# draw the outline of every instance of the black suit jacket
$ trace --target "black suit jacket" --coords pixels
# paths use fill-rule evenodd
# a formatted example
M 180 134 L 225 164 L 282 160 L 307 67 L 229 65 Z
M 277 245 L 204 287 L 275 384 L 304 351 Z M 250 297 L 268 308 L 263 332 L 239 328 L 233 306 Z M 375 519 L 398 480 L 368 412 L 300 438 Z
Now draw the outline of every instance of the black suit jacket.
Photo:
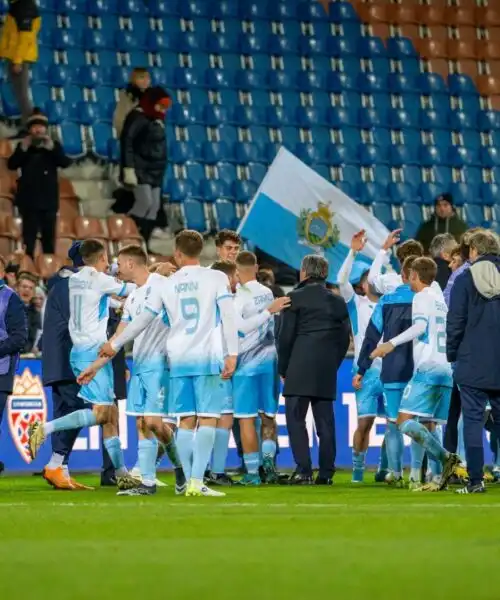
M 291 307 L 282 312 L 278 348 L 278 366 L 280 376 L 285 377 L 284 395 L 313 397 L 334 400 L 336 395 L 337 371 L 346 355 L 349 345 L 349 337 L 350 333 L 347 308 L 345 301 L 328 290 L 323 281 L 307 279 L 288 295 L 292 300 Z

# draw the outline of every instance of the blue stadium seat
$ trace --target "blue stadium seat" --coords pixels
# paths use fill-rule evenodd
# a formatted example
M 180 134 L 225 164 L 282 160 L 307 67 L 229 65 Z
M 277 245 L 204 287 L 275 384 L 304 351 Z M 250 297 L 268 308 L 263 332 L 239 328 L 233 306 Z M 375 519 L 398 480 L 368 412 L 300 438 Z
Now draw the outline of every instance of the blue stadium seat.
M 146 37 L 146 49 L 154 53 L 161 53 L 169 50 L 174 51 L 178 49 L 178 47 L 180 52 L 180 47 L 184 38 L 172 36 L 166 33 L 158 31 L 149 31 Z
M 379 164 L 387 161 L 387 154 L 385 150 L 378 146 L 369 144 L 360 144 L 358 148 L 358 153 L 359 163 L 363 166 L 370 166 L 374 164 Z
M 58 14 L 70 15 L 73 13 L 85 14 L 86 10 L 87 4 L 86 0 L 57 0 L 55 3 L 55 9 Z M 45 26 L 45 20 L 44 23 Z
M 80 87 L 73 85 L 62 88 L 63 90 L 64 102 L 76 107 L 78 103 L 84 99 L 83 95 L 83 91 Z
M 329 72 L 328 71 L 326 79 L 326 87 L 328 92 L 335 93 L 339 94 L 347 90 L 354 90 L 361 91 L 363 90 L 358 90 L 357 86 L 356 79 L 345 73 Z
M 335 186 L 339 189 L 345 194 L 352 199 L 358 198 L 357 197 L 357 191 L 355 187 L 348 182 L 346 181 L 335 182 Z
M 184 68 L 180 67 L 176 67 L 173 72 L 173 82 L 175 87 L 179 89 L 187 89 L 192 86 L 196 86 L 200 84 L 198 72 L 192 69 Z
M 255 182 L 251 181 L 246 181 L 236 180 L 233 185 L 235 199 L 237 203 L 246 204 L 251 201 L 255 194 L 257 190 L 258 186 Z
M 386 57 L 386 49 L 383 42 L 381 38 L 373 36 L 364 36 L 357 40 L 356 54 L 361 58 L 370 58 L 380 56 Z
M 299 126 L 299 127 L 306 128 L 316 127 L 328 124 L 327 115 L 325 110 L 312 107 L 298 107 L 296 113 L 296 118 L 292 122 L 296 120 Z
M 405 222 L 408 222 L 412 224 L 414 233 L 411 235 L 415 235 L 416 231 L 423 222 L 423 218 L 421 206 L 413 201 L 408 201 L 410 202 L 405 202 L 402 206 L 404 218 Z
M 419 188 L 419 195 L 422 199 L 423 203 L 429 205 L 434 204 L 437 197 L 444 193 L 448 192 L 449 190 L 448 184 L 429 182 L 423 182 Z
M 294 154 L 301 160 L 308 165 L 316 164 L 322 162 L 324 158 L 324 152 L 322 152 L 322 148 L 317 145 L 304 143 L 301 142 L 296 145 L 294 149 Z
M 480 157 L 479 164 L 487 168 L 492 168 L 500 165 L 500 150 L 495 147 L 481 147 L 480 152 Z
M 201 160 L 202 156 L 200 144 L 192 141 L 178 141 L 174 140 L 170 142 L 169 153 L 169 157 L 174 164 L 183 164 L 193 160 Z
M 490 206 L 498 204 L 500 207 L 500 186 L 496 184 L 482 183 L 480 187 L 481 192 L 481 196 L 483 204 Z
M 267 15 L 267 10 L 266 3 L 246 1 L 240 4 L 239 9 L 239 17 L 246 20 L 265 19 Z
M 239 224 L 239 220 L 237 217 L 234 203 L 228 200 L 222 199 L 218 199 L 215 203 L 215 218 L 217 230 L 225 229 L 236 230 Z
M 377 182 L 368 182 L 360 184 L 360 188 L 359 201 L 364 205 L 371 205 L 374 203 L 385 203 L 389 201 L 387 194 L 387 186 L 381 184 Z
M 303 35 L 298 38 L 298 53 L 303 56 L 309 57 L 317 55 L 323 55 L 327 54 L 327 40 L 324 38 L 317 38 L 309 36 Z
M 389 147 L 392 143 L 391 137 L 389 129 L 382 127 L 376 127 L 371 130 L 371 132 L 373 139 L 373 143 L 381 147 Z
M 82 43 L 85 50 L 95 52 L 108 49 L 114 49 L 114 41 L 113 36 L 114 32 L 102 31 L 94 29 L 87 29 L 83 31 Z M 74 47 L 67 44 L 65 47 Z
M 398 110 L 392 109 L 389 113 L 389 124 L 391 128 L 396 130 L 408 128 L 418 128 L 418 113 L 411 113 L 404 110 Z
M 465 165 L 460 171 L 459 175 L 461 181 L 466 181 L 470 185 L 479 188 L 483 181 L 482 169 L 478 166 L 473 166 Z M 496 182 L 495 173 L 498 167 L 493 167 L 492 172 L 494 178 Z
M 73 158 L 81 158 L 85 153 L 83 143 L 82 134 L 80 126 L 72 122 L 64 122 L 59 125 L 59 134 L 61 142 L 67 155 Z
M 359 58 L 355 56 L 343 56 L 340 60 L 341 72 L 349 74 L 350 77 L 354 79 L 362 73 L 361 64 Z M 384 68 L 389 69 L 388 62 L 385 58 L 380 59 L 371 59 L 370 63 L 374 68 L 369 71 L 374 73 L 383 78 L 387 75 L 383 71 Z M 325 71 L 327 72 L 332 68 L 328 66 Z
M 416 80 L 414 77 L 404 74 L 394 73 L 390 73 L 387 78 L 387 86 L 390 92 L 398 94 L 404 94 L 413 92 L 416 93 L 419 91 L 418 82 L 417 84 L 418 78 Z
M 361 93 L 370 94 L 375 92 L 379 92 L 387 90 L 387 86 L 385 78 L 369 73 L 362 73 L 357 76 L 356 81 L 357 87 Z
M 104 85 L 110 85 L 112 81 L 111 71 L 109 68 L 87 65 L 79 68 L 78 73 L 78 83 L 84 87 L 89 88 L 95 88 Z
M 257 163 L 251 163 L 247 166 L 249 173 L 249 179 L 253 181 L 258 184 L 260 184 L 265 175 L 267 171 L 267 167 L 265 165 Z
M 401 168 L 403 175 L 404 182 L 410 184 L 414 189 L 418 189 L 422 181 L 422 174 L 420 166 L 412 165 L 403 165 Z
M 199 107 L 191 105 L 183 105 L 175 102 L 170 109 L 168 119 L 173 125 L 182 126 L 182 127 L 191 125 L 199 120 L 197 117 Z M 205 106 L 203 111 L 214 108 L 211 106 Z M 207 125 L 206 119 L 202 119 Z
M 60 101 L 49 101 L 45 107 L 47 116 L 50 124 L 54 124 L 58 125 L 73 118 L 76 120 L 78 119 L 76 112 L 71 105 Z
M 387 113 L 384 111 L 379 111 L 375 109 L 371 108 L 362 108 L 358 110 L 358 124 L 361 128 L 365 129 L 369 129 L 373 127 L 388 127 L 387 117 Z
M 347 126 L 356 126 L 358 123 L 358 115 L 356 111 L 352 110 L 350 106 L 346 106 L 345 108 L 341 107 L 330 107 L 327 112 L 329 125 L 335 129 L 341 129 Z M 359 110 L 365 110 L 364 108 Z
M 204 165 L 198 162 L 192 161 L 185 164 L 186 175 L 186 179 L 192 182 L 197 186 L 201 180 L 205 177 L 205 172 Z
M 419 113 L 419 119 L 420 127 L 424 130 L 431 130 L 437 127 L 443 128 L 448 126 L 448 113 L 439 112 L 434 110 L 430 110 L 422 109 Z
M 211 16 L 210 8 L 210 4 L 208 2 L 200 0 L 183 0 L 178 4 L 178 8 L 180 16 L 185 19 L 191 19 L 195 17 L 200 17 L 207 18 Z
M 169 197 L 170 202 L 177 203 L 183 202 L 186 197 L 196 197 L 198 194 L 198 187 L 193 181 L 189 180 L 185 180 L 173 178 L 168 181 L 167 190 Z
M 261 121 L 270 127 L 279 129 L 283 126 L 294 124 L 296 120 L 295 117 L 295 111 L 285 106 L 282 107 L 278 106 L 265 106 L 265 115 Z
M 416 57 L 417 53 L 414 47 L 412 42 L 409 38 L 403 37 L 389 37 L 387 40 L 387 53 L 389 57 L 397 60 L 401 60 L 408 57 Z
M 477 119 L 477 115 L 481 108 L 480 99 L 478 95 L 467 95 L 459 97 L 459 109 L 474 116 L 475 119 Z
M 31 88 L 32 97 L 34 105 L 41 108 L 44 110 L 47 104 L 51 99 L 51 95 L 50 90 L 47 86 L 37 85 L 33 85 Z M 11 86 L 2 86 L 2 100 L 3 98 L 3 93 L 6 88 Z
M 478 128 L 482 131 L 500 130 L 500 111 L 494 110 L 483 110 L 478 112 L 477 120 Z
M 400 63 L 401 67 L 401 74 L 411 78 L 414 82 L 420 73 L 420 64 L 418 58 L 411 58 L 407 58 L 401 59 Z
M 448 162 L 451 166 L 455 167 L 460 168 L 467 165 L 471 166 L 479 164 L 479 158 L 478 154 L 477 149 L 473 148 L 455 146 L 451 146 L 448 151 Z
M 296 83 L 299 91 L 304 92 L 312 92 L 324 88 L 324 83 L 323 74 L 318 72 L 310 71 L 298 71 L 296 78 Z
M 70 84 L 78 79 L 78 71 L 69 66 L 65 65 L 50 65 L 48 72 L 48 82 L 51 87 L 64 87 Z
M 391 226 L 393 219 L 391 207 L 390 205 L 382 203 L 372 203 L 372 210 L 375 217 L 380 221 L 387 227 L 391 230 Z
M 431 167 L 437 164 L 447 164 L 447 155 L 446 151 L 439 146 L 432 146 L 422 145 L 419 150 L 419 156 L 422 166 L 427 167 Z
M 416 189 L 408 183 L 390 183 L 388 187 L 388 192 L 389 196 L 394 204 L 413 203 L 416 201 L 417 195 Z M 404 218 L 408 219 L 407 218 L 406 213 Z
M 413 145 L 391 145 L 389 148 L 389 153 L 390 163 L 394 166 L 400 167 L 405 164 L 419 164 L 419 146 Z
M 183 200 L 182 209 L 186 228 L 198 231 L 203 234 L 209 233 L 203 205 L 201 201 L 197 199 L 188 197 Z
M 459 131 L 463 129 L 476 129 L 476 120 L 473 115 L 470 114 L 463 111 L 450 111 L 449 116 L 449 124 L 451 129 L 454 130 Z
M 87 11 L 89 15 L 98 16 L 102 14 L 118 14 L 118 0 L 88 0 L 87 7 Z
M 324 160 L 327 164 L 334 166 L 338 166 L 346 164 L 358 164 L 358 158 L 356 152 L 358 147 L 338 144 L 330 144 L 327 148 L 326 154 Z
M 470 227 L 475 227 L 482 226 L 485 220 L 483 211 L 482 207 L 476 204 L 465 204 L 463 207 L 463 216 L 465 220 Z
M 237 177 L 236 169 L 235 165 L 228 162 L 221 162 L 216 165 L 217 178 L 225 182 L 230 187 L 234 181 Z
M 434 183 L 440 184 L 448 189 L 452 182 L 452 175 L 451 170 L 448 166 L 440 165 L 436 165 L 431 168 L 432 175 Z
M 296 18 L 295 10 L 295 6 L 289 3 L 279 2 L 272 2 L 268 4 L 267 13 L 268 18 L 275 21 L 282 21 L 287 22 L 288 20 L 292 20 Z
M 247 164 L 250 162 L 263 162 L 263 156 L 262 151 L 257 144 L 250 142 L 236 142 L 234 145 L 234 159 L 237 164 Z
M 265 163 L 271 163 L 276 156 L 281 146 L 280 143 L 269 142 L 264 145 L 264 151 L 263 155 Z M 293 151 L 293 146 L 287 146 L 287 150 Z
M 207 69 L 205 73 L 205 84 L 208 89 L 215 90 L 232 87 L 229 80 L 229 74 L 225 70 L 221 69 Z M 193 85 L 192 83 L 189 85 Z
M 91 131 L 93 143 L 93 151 L 96 156 L 104 160 L 110 157 L 110 145 L 109 143 L 113 136 L 111 125 L 102 122 L 100 123 L 94 123 L 92 126 Z
M 419 114 L 421 107 L 421 102 L 420 95 L 415 93 L 403 93 L 400 95 L 402 103 L 402 108 L 407 112 Z
M 329 5 L 329 18 L 331 22 L 336 23 L 343 23 L 351 21 L 357 23 L 359 22 L 359 17 L 353 5 L 349 2 L 331 2 Z
M 327 41 L 327 46 L 328 54 L 332 56 L 337 58 L 345 56 L 357 56 L 357 39 L 339 36 L 330 36 Z
M 213 0 L 210 4 L 210 14 L 213 15 L 213 18 L 220 19 L 224 20 L 228 18 L 238 18 L 238 4 L 233 2 L 232 0 Z
M 389 167 L 385 165 L 374 165 L 371 169 L 373 173 L 374 181 L 378 183 L 387 187 L 391 181 L 391 171 Z
M 347 181 L 353 186 L 357 189 L 361 183 L 361 175 L 359 167 L 355 165 L 343 165 L 340 169 L 340 176 L 339 181 Z
M 449 90 L 451 95 L 461 96 L 470 95 L 478 96 L 478 91 L 473 80 L 469 76 L 461 74 L 450 74 L 448 77 L 448 84 Z
M 124 53 L 130 50 L 142 50 L 148 47 L 146 34 L 142 34 L 139 32 L 124 30 L 119 30 L 115 32 L 114 43 L 114 47 L 119 51 Z
M 31 64 L 30 69 L 30 80 L 33 84 L 48 83 L 48 65 L 40 63 L 35 63 Z
M 205 179 L 200 182 L 199 192 L 204 201 L 212 203 L 219 199 L 233 197 L 230 191 L 230 187 L 225 181 L 210 179 L 212 180 Z
M 447 151 L 447 149 L 451 146 L 452 142 L 450 131 L 442 129 L 433 129 L 432 132 L 432 136 L 434 141 L 434 145 L 438 147 L 443 151 Z
M 448 94 L 448 90 L 446 85 L 443 79 L 440 75 L 433 73 L 425 73 L 418 76 L 417 81 L 417 85 L 421 92 L 421 93 L 430 95 L 437 94 Z
M 51 40 L 53 48 L 57 50 L 65 50 L 68 48 L 76 48 L 82 46 L 82 31 L 77 32 L 66 29 L 57 28 L 52 31 Z M 88 31 L 94 31 L 92 30 L 85 30 Z
M 456 182 L 451 184 L 449 191 L 453 197 L 454 204 L 458 206 L 462 206 L 468 203 L 470 204 L 475 203 L 475 199 L 479 196 L 479 190 L 478 186 L 471 185 L 467 183 Z
M 304 1 L 298 4 L 296 14 L 297 18 L 301 21 L 308 22 L 321 21 L 325 19 L 325 11 L 321 4 L 317 2 Z
M 88 126 L 93 124 L 104 119 L 105 112 L 105 108 L 99 104 L 85 101 L 81 102 L 77 105 L 77 113 L 78 117 L 77 119 L 80 124 Z
M 261 53 L 265 53 L 267 48 L 267 36 L 253 35 L 248 35 L 244 33 L 240 33 L 238 41 L 238 47 L 239 53 L 248 56 L 255 54 Z
M 280 56 L 288 54 L 294 54 L 295 52 L 294 44 L 289 38 L 285 36 L 271 35 L 268 39 L 267 50 L 269 54 L 273 55 Z
M 235 87 L 241 90 L 246 91 L 250 91 L 254 89 L 262 89 L 264 86 L 264 80 L 263 76 L 259 73 L 255 71 L 251 70 L 241 69 L 234 74 L 234 81 Z

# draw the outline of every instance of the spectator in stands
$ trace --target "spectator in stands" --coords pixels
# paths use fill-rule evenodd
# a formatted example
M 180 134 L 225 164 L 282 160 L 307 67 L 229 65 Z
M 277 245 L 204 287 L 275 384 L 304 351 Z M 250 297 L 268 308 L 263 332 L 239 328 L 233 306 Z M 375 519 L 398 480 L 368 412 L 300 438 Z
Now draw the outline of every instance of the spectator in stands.
M 47 254 L 55 254 L 56 219 L 59 208 L 59 190 L 58 169 L 68 167 L 71 163 L 71 159 L 66 156 L 60 143 L 51 139 L 48 134 L 48 118 L 36 109 L 34 113 L 28 120 L 27 124 L 29 133 L 17 146 L 15 151 L 8 160 L 8 169 L 21 171 L 15 200 L 23 221 L 23 240 L 26 247 L 26 254 L 33 258 L 37 236 L 40 231 L 43 252 Z
M 41 21 L 36 0 L 9 0 L 9 9 L 3 27 L 0 43 L 0 57 L 6 60 L 8 64 L 8 74 L 13 94 L 17 102 L 22 118 L 22 128 L 19 136 L 24 135 L 27 122 L 33 111 L 29 90 L 30 68 L 30 63 L 36 63 L 38 56 L 37 35 L 41 26 Z
M 41 313 L 36 307 L 35 298 L 35 293 L 38 280 L 33 274 L 26 272 L 20 272 L 18 280 L 18 293 L 26 309 L 28 334 L 23 350 L 24 354 L 32 352 L 38 339 L 39 339 L 42 328 Z
M 467 225 L 459 216 L 453 206 L 453 198 L 451 194 L 446 193 L 437 197 L 435 203 L 435 210 L 433 216 L 421 226 L 417 234 L 416 239 L 421 242 L 426 252 L 428 252 L 432 240 L 437 234 L 444 233 L 451 233 L 458 243 L 462 235 L 467 229 Z
M 443 291 L 445 289 L 449 278 L 451 274 L 450 261 L 451 263 L 451 252 L 459 247 L 453 235 L 449 233 L 445 233 L 443 234 L 439 234 L 434 237 L 429 248 L 429 253 L 436 263 L 437 267 L 437 273 L 436 280 Z
M 19 264 L 14 263 L 9 261 L 5 269 L 5 280 L 8 286 L 17 291 L 17 284 L 19 269 Z
M 125 121 L 129 113 L 139 105 L 139 102 L 144 93 L 151 85 L 151 78 L 147 68 L 134 68 L 131 74 L 128 86 L 124 89 L 120 91 L 119 98 L 113 117 L 113 126 L 115 129 L 118 137 L 120 139 Z
M 463 261 L 461 253 L 461 249 L 459 245 L 457 247 L 453 249 L 450 255 L 450 268 L 452 273 L 453 273 L 459 268 L 463 265 Z
M 152 87 L 145 91 L 139 102 L 138 107 L 132 110 L 126 118 L 120 140 L 121 146 L 121 176 L 124 184 L 134 189 L 134 204 L 129 213 L 136 223 L 149 249 L 149 243 L 161 205 L 161 191 L 167 164 L 167 152 L 164 120 L 166 111 L 171 106 L 171 97 L 162 87 Z

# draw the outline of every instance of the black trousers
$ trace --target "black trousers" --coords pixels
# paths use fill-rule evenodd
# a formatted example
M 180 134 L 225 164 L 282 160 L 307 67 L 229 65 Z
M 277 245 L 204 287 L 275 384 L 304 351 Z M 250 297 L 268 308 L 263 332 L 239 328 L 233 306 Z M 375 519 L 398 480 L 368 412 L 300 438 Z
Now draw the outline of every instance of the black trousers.
M 461 388 L 461 395 L 463 419 L 464 423 L 464 438 L 468 472 L 471 484 L 478 484 L 483 480 L 484 457 L 483 437 L 484 421 L 484 415 L 487 403 L 491 404 L 493 423 L 497 437 L 500 435 L 500 390 L 485 390 L 463 385 Z
M 458 445 L 458 423 L 462 409 L 461 402 L 460 392 L 457 385 L 454 382 L 451 398 L 449 413 L 445 431 L 444 446 L 449 452 L 455 453 Z
M 80 386 L 75 382 L 63 382 L 52 385 L 53 419 L 62 417 L 87 407 L 83 399 L 78 396 Z M 54 432 L 51 437 L 52 448 L 53 452 L 64 456 L 63 464 L 68 464 L 69 458 L 75 442 L 81 430 L 79 429 L 73 429 L 71 430 Z
M 2 423 L 2 419 L 3 415 L 6 405 L 9 394 L 9 392 L 0 391 L 0 430 L 1 432 Z
M 44 211 L 33 209 L 24 209 L 19 212 L 21 212 L 23 227 L 23 241 L 26 247 L 26 254 L 34 259 L 35 244 L 39 232 L 41 236 L 42 249 L 44 254 L 55 254 L 56 220 L 57 216 L 55 212 Z
M 297 472 L 304 475 L 312 476 L 312 467 L 308 436 L 306 428 L 306 417 L 309 406 L 311 406 L 315 425 L 319 440 L 319 476 L 329 478 L 333 476 L 335 469 L 336 447 L 335 422 L 333 407 L 333 401 L 325 399 L 297 396 L 285 397 L 286 418 L 288 433 L 293 456 L 297 466 Z

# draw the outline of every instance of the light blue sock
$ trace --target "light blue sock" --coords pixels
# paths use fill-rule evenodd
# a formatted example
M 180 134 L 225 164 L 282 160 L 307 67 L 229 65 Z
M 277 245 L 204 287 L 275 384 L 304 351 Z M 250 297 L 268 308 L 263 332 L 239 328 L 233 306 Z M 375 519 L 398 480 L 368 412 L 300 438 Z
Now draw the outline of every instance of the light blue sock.
M 382 443 L 380 455 L 378 468 L 378 472 L 383 471 L 387 471 L 388 467 L 387 446 L 386 441 L 387 431 L 384 436 L 383 443 Z
M 398 476 L 400 476 L 402 471 L 402 458 L 404 446 L 401 433 L 396 423 L 388 422 L 388 428 L 386 436 L 386 446 L 389 469 Z
M 255 452 L 251 453 L 244 453 L 244 460 L 245 464 L 248 474 L 252 475 L 256 475 L 258 473 L 259 463 L 259 452 Z
M 142 481 L 143 484 L 147 486 L 152 486 L 155 484 L 156 476 L 156 462 L 158 447 L 158 440 L 154 437 L 151 439 L 144 439 L 139 441 L 138 446 L 138 458 Z
M 425 453 L 425 449 L 419 444 L 416 441 L 412 440 L 410 449 L 411 465 L 411 471 L 410 478 L 415 481 L 420 481 L 421 477 L 421 471 L 424 457 Z
M 457 430 L 458 436 L 457 449 L 457 453 L 460 457 L 462 463 L 465 465 L 467 464 L 465 448 L 464 435 L 464 428 L 463 417 L 461 413 L 458 423 Z
M 437 460 L 429 454 L 428 458 L 429 460 L 429 466 L 433 477 L 437 477 L 441 475 L 443 469 L 441 461 Z M 442 433 L 441 429 L 436 429 L 430 432 L 435 439 L 439 445 L 442 445 Z
M 215 427 L 201 426 L 196 431 L 193 448 L 193 460 L 191 478 L 196 480 L 203 481 L 204 475 L 210 460 L 215 440 Z
M 216 474 L 223 474 L 225 471 L 230 436 L 230 432 L 228 429 L 220 428 L 216 428 L 215 433 L 215 440 L 212 461 L 212 472 Z
M 82 409 L 69 414 L 49 422 L 45 423 L 44 428 L 45 434 L 49 435 L 55 432 L 74 429 L 78 429 L 84 427 L 96 425 L 96 417 L 91 409 Z
M 352 458 L 353 470 L 362 471 L 364 472 L 365 468 L 366 451 L 360 452 L 356 452 L 353 448 L 352 453 Z
M 119 437 L 115 436 L 114 437 L 106 438 L 104 440 L 104 445 L 108 453 L 112 463 L 118 475 L 125 471 L 123 454 Z
M 410 418 L 401 425 L 401 430 L 403 433 L 422 445 L 425 449 L 431 458 L 434 458 L 442 462 L 446 459 L 447 455 L 446 451 L 439 442 L 424 425 Z
M 187 482 L 191 478 L 193 453 L 194 431 L 182 428 L 178 428 L 176 436 L 176 443 L 177 451 Z
M 269 459 L 273 461 L 276 455 L 277 445 L 274 440 L 269 439 L 262 442 L 262 454 L 264 459 Z

